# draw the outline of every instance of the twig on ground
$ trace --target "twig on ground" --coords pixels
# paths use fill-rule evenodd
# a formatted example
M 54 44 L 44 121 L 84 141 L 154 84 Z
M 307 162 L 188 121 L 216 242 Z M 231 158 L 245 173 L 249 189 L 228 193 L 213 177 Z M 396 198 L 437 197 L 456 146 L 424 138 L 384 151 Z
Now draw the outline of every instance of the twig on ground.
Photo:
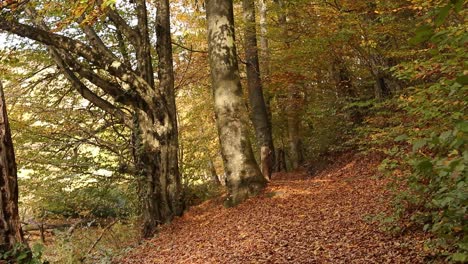
M 90 255 L 90 254 L 103 237 L 107 230 L 109 230 L 118 220 L 116 219 L 113 221 L 103 229 L 99 237 L 95 240 L 93 244 L 88 250 L 86 253 L 80 260 L 82 263 L 86 258 L 86 257 Z

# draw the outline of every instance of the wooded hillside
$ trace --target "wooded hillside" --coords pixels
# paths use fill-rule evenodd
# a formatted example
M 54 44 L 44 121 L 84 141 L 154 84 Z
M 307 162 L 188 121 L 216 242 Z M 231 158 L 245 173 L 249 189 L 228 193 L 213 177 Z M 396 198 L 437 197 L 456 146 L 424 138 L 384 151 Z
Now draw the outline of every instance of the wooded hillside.
M 84 1 L 0 0 L 0 87 L 4 87 L 5 103 L 2 126 L 0 197 L 0 263 L 81 263 L 135 262 L 148 263 L 239 263 L 248 262 L 277 263 L 380 263 L 389 259 L 396 263 L 462 263 L 468 261 L 467 112 L 467 44 L 466 1 L 462 0 L 210 0 L 196 1 L 174 0 L 90 0 Z M 348 221 L 342 215 L 352 215 L 364 247 L 351 238 Z M 194 259 L 187 258 L 176 246 L 186 240 Z M 199 229 L 201 236 L 212 234 L 213 239 L 194 237 L 191 229 Z M 203 243 L 209 243 L 213 255 L 201 257 L 208 252 Z M 376 255 L 392 247 L 384 260 Z M 334 245 L 345 238 L 345 249 Z M 348 169 L 356 165 L 362 176 Z M 230 239 L 240 248 L 228 248 Z M 321 236 L 319 230 L 330 230 L 330 234 Z M 293 207 L 286 215 L 281 209 Z M 282 250 L 286 242 L 291 252 Z M 220 221 L 227 225 L 218 229 Z

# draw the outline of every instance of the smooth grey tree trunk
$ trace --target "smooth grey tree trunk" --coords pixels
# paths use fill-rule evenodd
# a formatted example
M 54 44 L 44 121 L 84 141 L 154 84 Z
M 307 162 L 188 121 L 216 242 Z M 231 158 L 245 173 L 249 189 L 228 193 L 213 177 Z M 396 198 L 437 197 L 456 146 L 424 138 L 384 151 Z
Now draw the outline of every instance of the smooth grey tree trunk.
M 268 35 L 267 12 L 267 7 L 266 0 L 259 0 L 258 3 L 259 14 L 260 36 L 260 61 L 261 69 L 260 74 L 262 79 L 263 87 L 267 88 L 270 81 L 271 68 L 269 43 L 267 33 Z M 268 90 L 269 89 L 264 89 L 264 93 L 265 103 L 267 111 L 268 117 L 268 121 L 271 128 L 272 121 L 271 123 L 272 116 L 271 109 L 271 95 Z
M 247 83 L 249 94 L 249 100 L 251 108 L 251 117 L 256 134 L 257 141 L 260 148 L 261 169 L 265 179 L 270 180 L 274 162 L 274 149 L 271 128 L 268 116 L 267 108 L 265 102 L 263 92 L 262 81 L 260 75 L 260 71 L 258 54 L 256 25 L 255 16 L 255 5 L 253 0 L 243 0 L 243 13 L 245 25 L 244 32 L 244 40 L 247 74 Z
M 260 36 L 260 44 L 261 58 L 263 61 L 261 74 L 264 81 L 270 79 L 270 55 L 269 44 L 267 34 L 268 34 L 267 11 L 267 5 L 266 0 L 259 0 L 258 3 L 259 14 Z
M 17 170 L 13 146 L 9 124 L 7 116 L 5 101 L 2 84 L 0 80 L 0 166 L 0 247 L 0 252 L 6 252 L 12 249 L 17 243 L 25 243 L 22 232 L 18 209 L 18 195 Z
M 227 206 L 233 206 L 258 193 L 266 186 L 266 182 L 255 161 L 248 135 L 247 127 L 243 120 L 247 110 L 243 102 L 242 91 L 239 74 L 234 34 L 233 7 L 232 0 L 207 0 L 206 5 L 208 28 L 208 37 L 209 57 L 211 72 L 212 89 L 214 98 L 216 121 L 227 181 L 229 196 L 226 202 Z

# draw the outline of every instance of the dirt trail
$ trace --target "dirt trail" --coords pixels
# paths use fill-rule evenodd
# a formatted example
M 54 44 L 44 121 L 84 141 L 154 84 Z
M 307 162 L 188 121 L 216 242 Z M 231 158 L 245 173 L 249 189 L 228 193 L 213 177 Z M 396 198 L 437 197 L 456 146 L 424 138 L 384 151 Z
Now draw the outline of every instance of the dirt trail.
M 395 237 L 381 231 L 378 225 L 368 220 L 370 214 L 375 214 L 386 211 L 389 197 L 385 187 L 387 182 L 374 176 L 378 161 L 362 157 L 353 157 L 349 155 L 340 158 L 331 166 L 311 179 L 304 173 L 276 174 L 265 193 L 234 208 L 223 208 L 221 199 L 210 201 L 193 208 L 182 217 L 175 220 L 172 224 L 162 227 L 160 233 L 153 239 L 146 242 L 116 263 L 312 263 L 423 263 L 423 238 L 419 236 L 409 235 Z

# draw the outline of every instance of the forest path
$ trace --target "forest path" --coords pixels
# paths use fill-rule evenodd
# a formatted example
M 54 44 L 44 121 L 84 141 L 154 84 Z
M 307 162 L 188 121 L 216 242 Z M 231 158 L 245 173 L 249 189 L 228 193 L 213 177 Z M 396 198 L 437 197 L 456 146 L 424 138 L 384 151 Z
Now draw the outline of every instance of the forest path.
M 369 157 L 357 157 L 346 155 L 339 158 L 330 166 L 312 178 L 303 172 L 276 174 L 265 193 L 234 208 L 223 208 L 221 199 L 209 201 L 192 208 L 182 217 L 177 219 L 171 224 L 162 227 L 160 233 L 131 252 L 117 263 L 293 263 L 423 263 L 423 238 L 413 234 L 394 236 L 381 231 L 378 224 L 369 220 L 370 215 L 388 211 L 389 194 L 386 190 L 387 180 L 375 177 L 378 161 Z

